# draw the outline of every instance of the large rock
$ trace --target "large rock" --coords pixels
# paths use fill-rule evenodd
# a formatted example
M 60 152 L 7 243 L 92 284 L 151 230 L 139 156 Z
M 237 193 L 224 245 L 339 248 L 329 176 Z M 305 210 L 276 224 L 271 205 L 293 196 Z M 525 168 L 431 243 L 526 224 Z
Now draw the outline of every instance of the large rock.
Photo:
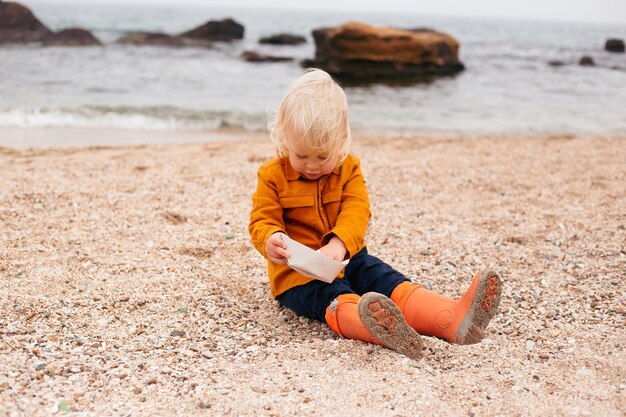
M 240 39 L 242 39 L 244 34 L 244 26 L 229 18 L 219 21 L 210 21 L 205 24 L 186 32 L 183 33 L 179 36 L 214 41 L 230 41 Z
M 399 81 L 414 79 L 430 78 L 434 76 L 454 75 L 463 70 L 464 66 L 458 59 L 459 42 L 447 34 L 426 30 L 414 31 L 389 28 L 381 28 L 357 22 L 349 22 L 339 27 L 318 29 L 313 31 L 316 47 L 315 59 L 303 61 L 303 65 L 320 67 L 340 79 L 359 81 Z
M 623 40 L 621 39 L 617 39 L 613 38 L 611 39 L 607 39 L 605 43 L 605 50 L 611 52 L 616 52 L 621 53 L 625 52 L 625 45 Z
M 69 28 L 58 32 L 46 35 L 43 39 L 43 46 L 99 46 L 103 44 L 90 32 L 81 28 Z
M 262 37 L 258 42 L 262 44 L 283 45 L 298 45 L 306 42 L 306 38 L 298 35 L 294 35 L 285 33 L 280 33 L 282 34 L 277 34 L 266 37 Z
M 36 42 L 40 41 L 47 35 L 53 32 L 36 18 L 30 9 L 18 3 L 12 2 L 4 2 L 0 1 L 0 44 L 5 43 L 17 43 Z

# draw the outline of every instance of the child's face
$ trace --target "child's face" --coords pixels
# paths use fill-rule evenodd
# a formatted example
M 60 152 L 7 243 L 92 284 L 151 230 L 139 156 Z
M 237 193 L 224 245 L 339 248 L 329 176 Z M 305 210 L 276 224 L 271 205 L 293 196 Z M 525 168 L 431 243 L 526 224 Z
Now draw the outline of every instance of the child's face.
M 337 162 L 334 158 L 328 158 L 328 155 L 314 152 L 307 148 L 305 145 L 301 144 L 294 140 L 289 139 L 287 142 L 287 147 L 290 163 L 294 169 L 310 180 L 316 180 L 330 173 L 335 169 Z

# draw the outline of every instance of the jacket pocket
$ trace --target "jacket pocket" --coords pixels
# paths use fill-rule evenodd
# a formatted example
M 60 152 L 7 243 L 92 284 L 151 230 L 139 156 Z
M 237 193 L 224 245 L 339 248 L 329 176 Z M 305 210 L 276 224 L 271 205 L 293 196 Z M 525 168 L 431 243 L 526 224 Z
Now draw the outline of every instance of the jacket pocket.
M 309 226 L 313 225 L 316 221 L 314 206 L 315 203 L 315 199 L 313 195 L 299 195 L 295 196 L 280 196 L 280 203 L 283 209 L 283 216 L 286 223 L 302 223 Z
M 296 196 L 279 196 L 281 206 L 284 208 L 312 207 L 314 204 L 314 196 L 312 195 L 304 196 L 306 195 L 300 195 Z
M 336 225 L 337 218 L 340 210 L 341 200 L 342 195 L 341 191 L 333 191 L 322 194 L 322 203 L 328 219 L 331 229 Z

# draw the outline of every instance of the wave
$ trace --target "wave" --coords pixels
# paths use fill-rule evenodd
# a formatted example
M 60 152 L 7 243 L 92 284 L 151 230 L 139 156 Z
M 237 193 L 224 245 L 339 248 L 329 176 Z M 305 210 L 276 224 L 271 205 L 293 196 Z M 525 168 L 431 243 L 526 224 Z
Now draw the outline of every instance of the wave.
M 152 106 L 144 107 L 122 106 L 105 106 L 88 105 L 77 107 L 39 108 L 24 107 L 0 109 L 0 126 L 7 127 L 69 127 L 92 128 L 116 128 L 146 130 L 173 131 L 184 130 L 214 130 L 226 128 L 238 128 L 251 131 L 261 131 L 265 128 L 266 120 L 266 114 L 252 114 L 218 111 L 186 109 L 172 106 Z

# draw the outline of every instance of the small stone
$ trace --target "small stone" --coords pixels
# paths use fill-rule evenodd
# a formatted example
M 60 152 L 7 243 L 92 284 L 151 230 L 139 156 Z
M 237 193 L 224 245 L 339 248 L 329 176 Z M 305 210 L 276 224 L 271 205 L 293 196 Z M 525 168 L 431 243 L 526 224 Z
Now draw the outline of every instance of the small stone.
M 80 366 L 73 366 L 70 368 L 70 372 L 75 373 L 80 373 L 82 371 Z
M 481 340 L 481 343 L 486 345 L 490 345 L 494 343 L 493 339 L 485 338 Z
M 589 56 L 582 56 L 579 61 L 579 65 L 584 66 L 594 66 L 595 64 L 593 58 Z
M 526 341 L 526 349 L 527 351 L 532 352 L 534 348 L 535 344 L 535 342 L 531 340 L 527 340 L 529 341 Z
M 202 351 L 202 356 L 204 356 L 206 358 L 210 359 L 214 357 L 213 353 L 210 351 L 204 351 L 203 353 Z
M 202 400 L 198 402 L 198 407 L 202 409 L 209 409 L 213 406 L 207 401 L 204 401 Z
M 547 360 L 549 359 L 549 355 L 545 353 L 541 353 L 543 354 L 539 354 L 539 358 L 543 360 Z
M 138 395 L 142 392 L 142 389 L 139 387 L 135 387 L 133 390 L 133 394 Z
M 177 337 L 181 337 L 185 335 L 187 333 L 183 330 L 173 330 L 170 334 L 170 336 Z
M 583 367 L 582 367 L 575 373 L 578 375 L 592 377 L 594 376 L 593 371 L 590 370 L 590 369 Z

